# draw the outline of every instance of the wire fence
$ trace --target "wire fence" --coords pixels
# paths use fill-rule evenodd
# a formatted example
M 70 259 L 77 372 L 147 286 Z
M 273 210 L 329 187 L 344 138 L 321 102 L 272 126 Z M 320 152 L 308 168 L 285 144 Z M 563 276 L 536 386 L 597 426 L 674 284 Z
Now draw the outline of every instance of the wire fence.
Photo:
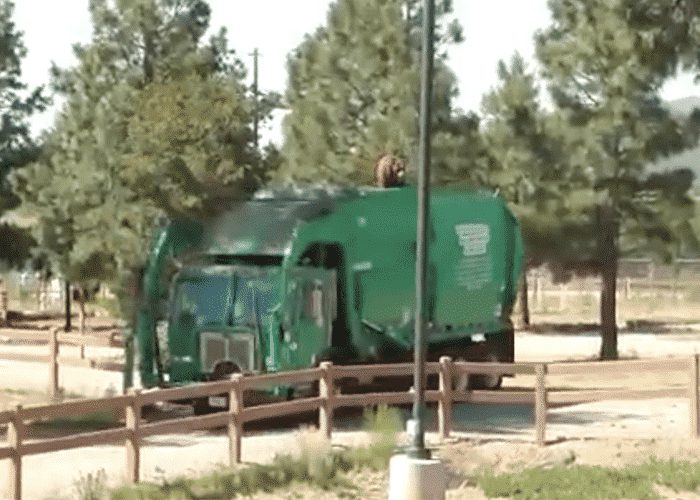
M 616 291 L 618 320 L 622 322 L 636 319 L 666 321 L 680 320 L 687 321 L 700 321 L 700 259 L 679 259 L 671 265 L 661 266 L 648 259 L 627 259 L 620 262 Z M 528 284 L 528 306 L 531 313 L 542 315 L 566 315 L 569 321 L 585 321 L 594 320 L 599 312 L 601 293 L 601 278 L 597 276 L 575 277 L 567 282 L 557 282 L 546 269 L 534 269 L 527 272 Z
M 0 292 L 4 291 L 6 299 L 5 310 L 20 312 L 38 312 L 51 315 L 63 313 L 65 309 L 66 293 L 65 282 L 59 278 L 43 279 L 39 273 L 11 271 L 7 272 L 0 272 Z M 90 301 L 113 301 L 115 298 L 106 285 L 102 284 L 97 291 L 91 291 L 89 297 Z M 71 287 L 72 298 L 77 303 L 76 290 Z
M 59 279 L 42 279 L 40 275 L 27 272 L 7 272 L 0 275 L 0 289 L 4 289 L 7 294 L 7 308 L 12 311 L 37 311 L 51 313 L 56 313 L 61 311 L 65 302 L 65 288 L 63 282 Z

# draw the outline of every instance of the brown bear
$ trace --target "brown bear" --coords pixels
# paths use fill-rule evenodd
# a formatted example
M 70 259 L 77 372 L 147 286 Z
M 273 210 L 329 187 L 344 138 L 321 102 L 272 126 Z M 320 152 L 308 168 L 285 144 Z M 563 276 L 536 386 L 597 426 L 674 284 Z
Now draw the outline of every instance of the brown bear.
M 391 154 L 382 154 L 377 160 L 374 167 L 374 176 L 376 185 L 383 188 L 396 187 L 404 185 L 405 179 L 405 164 L 403 160 Z

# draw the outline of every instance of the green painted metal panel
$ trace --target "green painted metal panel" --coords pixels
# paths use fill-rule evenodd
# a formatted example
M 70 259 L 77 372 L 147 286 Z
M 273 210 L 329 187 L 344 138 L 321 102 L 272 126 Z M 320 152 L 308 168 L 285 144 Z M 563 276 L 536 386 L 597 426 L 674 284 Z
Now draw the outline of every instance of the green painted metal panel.
M 167 243 L 154 246 L 149 277 L 144 284 L 151 290 L 149 297 L 169 297 L 168 367 L 171 384 L 209 377 L 201 361 L 202 331 L 218 332 L 224 339 L 255 338 L 255 369 L 272 371 L 310 366 L 327 357 L 361 362 L 410 355 L 413 342 L 416 238 L 416 189 L 408 188 L 340 190 L 330 194 L 316 191 L 276 194 L 242 203 L 195 237 L 190 237 L 191 263 L 185 263 L 178 279 L 190 279 L 186 296 L 197 306 L 194 314 L 183 315 L 177 286 L 165 290 L 157 277 Z M 432 326 L 428 338 L 429 349 L 438 350 L 447 345 L 469 345 L 472 334 L 500 335 L 512 328 L 510 318 L 522 267 L 522 242 L 518 223 L 502 199 L 491 193 L 442 188 L 433 190 L 431 205 L 428 295 L 428 313 Z M 154 326 L 154 318 L 144 317 L 138 330 L 142 355 L 154 357 L 153 349 L 147 350 Z M 259 275 L 251 290 L 236 290 L 240 272 Z M 264 306 L 252 306 L 253 297 L 263 297 Z M 246 304 L 231 303 L 231 293 Z M 171 228 L 170 240 L 183 229 Z M 152 372 L 153 362 L 141 364 Z M 267 292 L 253 291 L 261 285 Z

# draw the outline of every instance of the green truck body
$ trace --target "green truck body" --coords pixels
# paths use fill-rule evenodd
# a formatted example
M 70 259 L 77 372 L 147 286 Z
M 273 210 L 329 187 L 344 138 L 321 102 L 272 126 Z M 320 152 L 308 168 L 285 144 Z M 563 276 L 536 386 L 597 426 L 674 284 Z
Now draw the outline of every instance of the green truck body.
M 155 237 L 143 275 L 141 300 L 136 327 L 140 382 L 147 387 L 179 385 L 225 377 L 233 372 L 252 373 L 284 371 L 314 366 L 327 359 L 342 364 L 408 361 L 412 359 L 415 302 L 416 190 L 412 187 L 384 189 L 369 188 L 260 193 L 251 200 L 243 201 L 205 227 L 196 223 L 177 221 L 165 226 Z M 513 361 L 513 327 L 510 319 L 522 266 L 522 242 L 518 223 L 501 198 L 490 193 L 435 188 L 431 196 L 427 309 L 429 323 L 428 358 L 434 360 L 445 354 L 457 359 Z

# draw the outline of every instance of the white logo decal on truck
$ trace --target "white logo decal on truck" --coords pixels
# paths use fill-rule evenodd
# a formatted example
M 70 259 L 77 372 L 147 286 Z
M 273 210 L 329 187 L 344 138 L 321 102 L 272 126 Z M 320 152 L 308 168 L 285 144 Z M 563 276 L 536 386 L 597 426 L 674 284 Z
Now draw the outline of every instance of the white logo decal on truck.
M 462 247 L 464 256 L 482 255 L 486 253 L 486 249 L 490 239 L 490 229 L 488 225 L 484 224 L 466 223 L 467 224 L 456 225 L 455 230 L 458 240 L 459 245 Z

